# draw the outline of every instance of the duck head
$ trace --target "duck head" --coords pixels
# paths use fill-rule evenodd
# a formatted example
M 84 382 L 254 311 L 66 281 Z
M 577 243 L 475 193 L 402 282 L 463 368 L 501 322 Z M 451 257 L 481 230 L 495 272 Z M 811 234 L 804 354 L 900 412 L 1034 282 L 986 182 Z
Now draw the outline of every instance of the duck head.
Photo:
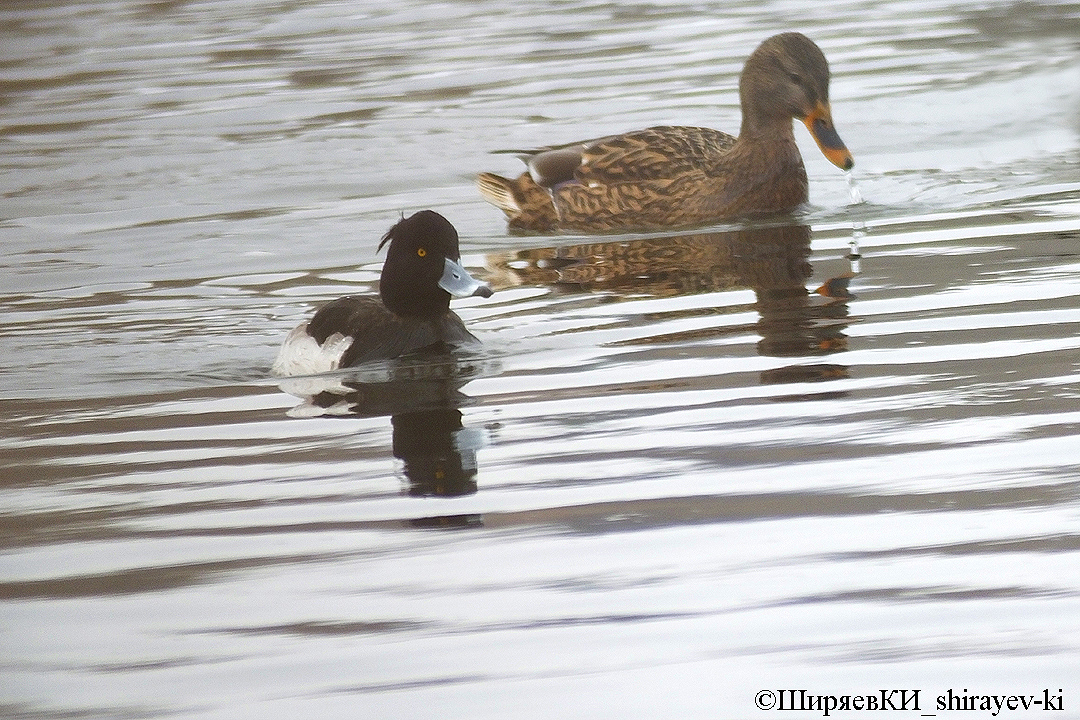
M 743 116 L 742 133 L 752 136 L 763 134 L 778 123 L 790 123 L 791 118 L 797 118 L 804 123 L 827 159 L 841 169 L 848 170 L 853 166 L 853 158 L 834 128 L 828 96 L 830 73 L 825 56 L 815 43 L 800 33 L 791 32 L 769 37 L 748 58 L 739 82 Z
M 384 305 L 396 315 L 410 317 L 434 317 L 448 311 L 451 297 L 481 296 L 490 297 L 493 291 L 486 285 L 472 277 L 460 264 L 458 233 L 448 220 L 434 211 L 424 210 L 401 220 L 386 233 L 379 245 L 379 251 L 389 242 L 380 282 L 380 295 Z

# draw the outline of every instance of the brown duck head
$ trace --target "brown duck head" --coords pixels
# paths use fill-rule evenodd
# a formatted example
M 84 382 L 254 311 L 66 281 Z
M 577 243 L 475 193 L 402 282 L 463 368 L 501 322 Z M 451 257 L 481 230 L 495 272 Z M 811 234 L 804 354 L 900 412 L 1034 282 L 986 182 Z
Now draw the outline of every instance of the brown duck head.
M 740 136 L 749 138 L 774 136 L 784 128 L 789 131 L 791 118 L 798 118 L 806 125 L 825 157 L 841 169 L 848 170 L 853 166 L 852 156 L 838 135 L 833 125 L 828 97 L 830 73 L 825 56 L 815 43 L 800 33 L 791 32 L 773 36 L 764 41 L 749 57 L 742 72 L 739 85 L 743 118 Z

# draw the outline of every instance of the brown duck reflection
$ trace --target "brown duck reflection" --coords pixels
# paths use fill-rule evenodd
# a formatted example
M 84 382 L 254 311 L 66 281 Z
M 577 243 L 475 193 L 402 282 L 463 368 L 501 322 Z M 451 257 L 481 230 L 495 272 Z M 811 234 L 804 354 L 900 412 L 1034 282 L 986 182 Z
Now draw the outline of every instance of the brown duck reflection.
M 358 377 L 336 376 L 284 380 L 281 385 L 285 391 L 304 399 L 304 403 L 289 413 L 296 416 L 378 417 L 389 415 L 392 428 L 392 453 L 400 460 L 408 483 L 405 493 L 415 497 L 456 497 L 477 493 L 477 471 L 476 452 L 483 444 L 483 431 L 463 426 L 460 408 L 470 400 L 459 390 L 476 372 L 475 366 L 447 353 L 432 354 L 420 357 L 412 356 L 394 361 L 375 379 L 358 370 Z M 409 521 L 410 526 L 449 528 L 477 526 L 482 522 L 477 514 L 416 518 Z
M 759 319 L 754 328 L 761 338 L 756 346 L 760 355 L 776 357 L 822 357 L 845 351 L 850 272 L 827 281 L 813 294 L 806 289 L 813 270 L 809 262 L 811 231 L 807 225 L 787 225 L 658 237 L 523 250 L 493 263 L 506 280 L 523 284 L 541 284 L 568 291 L 609 291 L 661 297 L 749 288 L 754 291 Z M 838 364 L 802 363 L 761 373 L 763 384 L 824 380 L 847 376 L 846 368 Z M 734 330 L 729 326 L 635 339 L 633 344 L 677 342 L 731 334 Z M 679 316 L 677 311 L 664 317 Z

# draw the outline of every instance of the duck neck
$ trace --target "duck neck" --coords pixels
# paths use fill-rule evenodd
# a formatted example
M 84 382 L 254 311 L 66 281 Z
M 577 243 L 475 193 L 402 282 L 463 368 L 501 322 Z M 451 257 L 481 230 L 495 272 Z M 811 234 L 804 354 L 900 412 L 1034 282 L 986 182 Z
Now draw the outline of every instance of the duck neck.
M 380 296 L 385 307 L 399 317 L 434 318 L 443 315 L 449 310 L 450 294 L 437 286 L 418 290 L 415 286 L 401 280 L 394 282 L 393 271 L 388 278 L 385 266 L 380 283 Z
M 740 131 L 738 139 L 750 143 L 754 142 L 767 141 L 771 143 L 788 140 L 794 144 L 793 122 L 789 115 L 768 115 L 760 113 L 751 105 L 747 105 L 744 101 Z
M 733 151 L 742 157 L 743 161 L 751 165 L 759 165 L 764 164 L 778 172 L 786 172 L 796 167 L 802 168 L 803 164 L 800 152 L 794 136 L 792 119 L 788 116 L 771 116 L 753 112 L 753 107 L 744 108 L 741 128 Z
M 807 180 L 802 158 L 788 119 L 784 124 L 764 129 L 760 125 L 748 128 L 746 122 L 732 149 L 726 154 L 717 173 L 726 178 L 726 186 L 722 198 L 726 205 L 721 209 L 724 214 L 750 214 L 790 211 L 808 199 Z

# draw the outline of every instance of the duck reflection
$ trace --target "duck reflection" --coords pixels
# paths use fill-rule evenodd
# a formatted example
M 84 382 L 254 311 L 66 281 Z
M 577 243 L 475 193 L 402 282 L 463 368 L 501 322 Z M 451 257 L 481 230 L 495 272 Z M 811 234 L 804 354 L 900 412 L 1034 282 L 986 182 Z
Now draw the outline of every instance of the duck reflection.
M 450 497 L 474 494 L 477 490 L 476 476 L 477 472 L 476 453 L 479 443 L 474 442 L 477 434 L 467 432 L 462 424 L 462 414 L 457 408 L 443 407 L 396 414 L 391 417 L 393 431 L 392 450 L 394 456 L 402 460 L 405 474 L 410 480 L 408 491 L 409 496 L 431 496 Z
M 463 385 L 478 374 L 480 366 L 446 353 L 431 354 L 402 358 L 374 368 L 360 368 L 341 374 L 294 378 L 281 381 L 282 389 L 303 399 L 303 403 L 289 412 L 294 416 L 378 417 L 390 415 L 393 455 L 400 460 L 407 483 L 404 493 L 414 497 L 458 497 L 477 493 L 477 450 L 483 446 L 485 436 L 482 430 L 463 427 L 461 408 L 471 400 L 459 390 Z M 413 518 L 407 522 L 413 527 L 457 528 L 481 525 L 479 514 Z
M 564 291 L 600 291 L 660 297 L 750 288 L 754 291 L 759 318 L 754 328 L 760 337 L 756 348 L 762 356 L 803 359 L 799 364 L 761 372 L 760 380 L 765 384 L 821 381 L 847 376 L 847 368 L 836 363 L 806 362 L 806 358 L 821 358 L 843 352 L 847 347 L 845 330 L 849 322 L 848 285 L 858 266 L 826 281 L 813 294 L 806 288 L 813 272 L 809 261 L 811 232 L 807 225 L 786 225 L 646 238 L 524 250 L 507 257 L 488 259 L 504 283 L 543 284 Z M 633 344 L 664 343 L 721 337 L 749 328 L 725 326 L 634 339 Z M 661 313 L 664 319 L 703 313 L 701 309 Z

